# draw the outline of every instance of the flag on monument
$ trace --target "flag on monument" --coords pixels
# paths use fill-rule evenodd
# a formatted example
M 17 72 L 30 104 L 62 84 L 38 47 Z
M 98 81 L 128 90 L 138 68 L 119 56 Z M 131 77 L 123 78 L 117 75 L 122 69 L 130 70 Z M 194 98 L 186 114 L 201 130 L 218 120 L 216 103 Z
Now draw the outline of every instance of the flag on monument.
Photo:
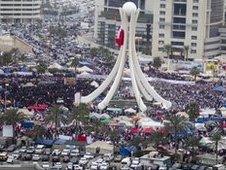
M 117 45 L 120 47 L 123 45 L 124 41 L 124 30 L 121 28 L 120 28 L 117 35 L 116 40 Z

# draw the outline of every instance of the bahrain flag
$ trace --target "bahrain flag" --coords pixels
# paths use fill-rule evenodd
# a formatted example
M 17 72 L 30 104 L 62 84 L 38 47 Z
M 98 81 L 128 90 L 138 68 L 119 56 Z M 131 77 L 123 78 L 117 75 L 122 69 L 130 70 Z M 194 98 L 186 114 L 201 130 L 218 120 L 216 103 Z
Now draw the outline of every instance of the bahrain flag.
M 124 30 L 121 28 L 120 28 L 117 34 L 116 40 L 115 40 L 117 44 L 119 47 L 123 46 L 124 42 Z

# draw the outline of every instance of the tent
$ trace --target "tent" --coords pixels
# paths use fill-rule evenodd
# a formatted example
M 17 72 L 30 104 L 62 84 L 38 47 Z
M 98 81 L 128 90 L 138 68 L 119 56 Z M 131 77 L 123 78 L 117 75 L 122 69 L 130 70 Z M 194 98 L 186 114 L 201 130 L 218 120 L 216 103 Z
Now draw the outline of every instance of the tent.
M 224 92 L 225 90 L 226 89 L 222 86 L 216 86 L 212 89 L 215 91 L 220 92 Z
M 97 150 L 98 149 L 99 149 L 99 153 L 102 154 L 113 154 L 114 152 L 114 146 L 104 141 L 97 141 L 91 144 L 86 146 L 86 152 L 92 153 L 95 154 Z
M 20 72 L 14 72 L 14 74 L 21 76 L 32 76 L 34 74 L 32 72 L 28 72 L 24 71 L 25 72 L 21 71 L 18 71 Z
M 96 81 L 93 81 L 93 83 L 92 81 L 90 85 L 96 88 L 100 86 L 99 85 Z
M 90 76 L 90 73 L 86 72 L 82 72 L 82 73 L 78 75 L 81 76 L 85 77 Z
M 84 66 L 80 68 L 77 68 L 77 71 L 80 72 L 88 72 L 92 73 L 93 71 L 93 70 L 86 66 Z
M 202 109 L 200 113 L 200 115 L 214 115 L 216 111 L 214 108 L 210 109 L 211 108 L 205 108 L 207 109 Z
M 37 139 L 35 142 L 36 145 L 45 145 L 47 147 L 52 147 L 52 146 L 54 142 L 54 140 L 42 139 Z
M 150 127 L 155 129 L 156 128 L 161 128 L 165 126 L 160 122 L 155 121 L 150 118 L 146 117 L 145 118 L 141 118 L 138 122 L 138 125 L 142 127 L 143 128 L 150 128 Z
M 48 105 L 44 104 L 35 104 L 33 105 L 28 107 L 29 110 L 34 110 L 36 112 L 41 112 L 45 111 L 48 107 Z
M 133 108 L 129 108 L 125 110 L 125 112 L 132 113 L 136 113 L 136 109 L 135 111 Z
M 18 109 L 17 113 L 23 113 L 25 115 L 31 117 L 29 116 L 33 116 L 34 112 L 32 111 L 27 110 L 29 109 L 23 108 L 22 109 Z
M 64 67 L 57 63 L 55 63 L 51 65 L 47 68 L 50 69 L 54 69 L 63 70 L 64 68 Z
M 5 74 L 3 70 L 1 68 L 0 70 L 0 75 L 4 75 Z
M 30 82 L 27 83 L 21 86 L 24 87 L 34 87 L 34 84 Z
M 134 146 L 129 146 L 127 147 L 121 147 L 119 150 L 120 155 L 124 157 L 130 156 L 137 152 L 137 148 Z

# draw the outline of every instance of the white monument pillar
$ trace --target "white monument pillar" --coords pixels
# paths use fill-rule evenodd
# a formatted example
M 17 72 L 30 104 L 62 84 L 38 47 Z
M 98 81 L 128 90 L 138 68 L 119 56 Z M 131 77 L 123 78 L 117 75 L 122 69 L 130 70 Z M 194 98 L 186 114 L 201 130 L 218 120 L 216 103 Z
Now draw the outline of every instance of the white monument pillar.
M 144 113 L 147 109 L 147 108 L 143 101 L 142 96 L 148 101 L 154 100 L 161 103 L 164 108 L 168 109 L 172 106 L 171 102 L 164 99 L 159 95 L 149 83 L 142 71 L 139 64 L 138 57 L 136 52 L 135 39 L 136 27 L 137 21 L 139 14 L 139 10 L 133 2 L 126 2 L 120 10 L 121 21 L 122 25 L 121 28 L 124 32 L 124 39 L 123 44 L 120 48 L 120 52 L 114 67 L 109 75 L 103 83 L 94 91 L 90 94 L 86 96 L 81 97 L 81 103 L 88 103 L 94 100 L 109 87 L 112 82 L 111 87 L 103 101 L 98 104 L 98 109 L 102 110 L 107 107 L 110 101 L 113 97 L 120 84 L 122 77 L 125 64 L 128 57 L 130 72 L 131 70 L 131 76 L 132 88 L 134 92 L 136 101 L 140 110 Z

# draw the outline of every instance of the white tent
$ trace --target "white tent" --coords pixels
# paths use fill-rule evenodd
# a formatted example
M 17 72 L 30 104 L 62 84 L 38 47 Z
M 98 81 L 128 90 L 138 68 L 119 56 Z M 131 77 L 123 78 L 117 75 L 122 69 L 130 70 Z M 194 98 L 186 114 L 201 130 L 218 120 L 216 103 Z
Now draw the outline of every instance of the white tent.
M 51 65 L 47 68 L 50 69 L 54 69 L 63 70 L 64 68 L 64 67 L 57 63 L 55 63 Z
M 144 117 L 146 118 L 142 118 L 138 121 L 138 125 L 142 127 L 143 128 L 150 128 L 148 127 L 157 128 L 161 128 L 165 126 L 160 122 L 155 121 L 150 118 Z
M 80 74 L 78 75 L 81 76 L 86 77 L 90 75 L 91 74 L 87 72 L 83 72 Z
M 223 108 L 220 108 L 220 110 L 222 114 L 223 117 L 226 118 L 226 108 L 225 107 L 221 107 Z
M 129 108 L 125 110 L 125 112 L 132 113 L 136 113 L 136 109 L 135 111 L 133 108 Z
M 91 144 L 86 146 L 86 152 L 95 154 L 97 150 L 98 147 L 99 149 L 99 153 L 102 154 L 113 154 L 114 152 L 114 146 L 104 141 L 97 141 Z
M 84 66 L 76 69 L 78 70 L 76 71 L 81 72 L 88 72 L 92 73 L 93 71 L 93 70 L 86 66 Z
M 0 75 L 3 75 L 4 73 L 4 72 L 1 68 L 0 70 Z
M 27 83 L 21 86 L 24 87 L 34 87 L 34 84 L 30 82 Z
M 29 116 L 33 116 L 34 112 L 35 111 L 29 111 L 28 109 L 24 108 L 20 109 L 18 109 L 17 113 L 23 113 L 25 115 L 31 117 Z
M 32 76 L 34 74 L 31 72 L 26 72 L 21 71 L 17 72 L 14 72 L 15 75 L 26 76 Z
M 96 81 L 93 81 L 93 83 L 92 81 L 90 85 L 96 88 L 100 86 L 99 85 Z
M 47 76 L 52 76 L 54 75 L 49 72 L 45 72 L 44 75 Z
M 207 109 L 202 109 L 200 113 L 200 115 L 204 115 L 202 116 L 209 115 L 214 115 L 216 111 L 214 108 L 210 109 L 211 108 L 205 108 Z

